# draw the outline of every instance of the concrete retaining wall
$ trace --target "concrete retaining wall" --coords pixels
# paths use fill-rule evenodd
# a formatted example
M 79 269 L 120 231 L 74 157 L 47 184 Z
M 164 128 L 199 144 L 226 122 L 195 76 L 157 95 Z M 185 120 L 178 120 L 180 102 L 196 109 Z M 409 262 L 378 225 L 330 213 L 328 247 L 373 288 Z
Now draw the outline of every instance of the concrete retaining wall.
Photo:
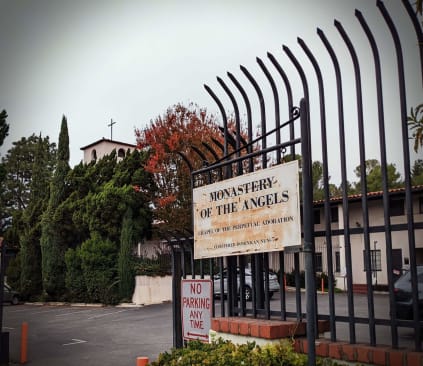
M 168 301 L 172 301 L 172 276 L 164 276 L 162 277 L 158 276 L 154 277 L 148 276 L 136 276 L 136 281 L 134 293 L 132 298 L 132 302 L 138 305 L 144 305 L 155 304 L 164 302 Z

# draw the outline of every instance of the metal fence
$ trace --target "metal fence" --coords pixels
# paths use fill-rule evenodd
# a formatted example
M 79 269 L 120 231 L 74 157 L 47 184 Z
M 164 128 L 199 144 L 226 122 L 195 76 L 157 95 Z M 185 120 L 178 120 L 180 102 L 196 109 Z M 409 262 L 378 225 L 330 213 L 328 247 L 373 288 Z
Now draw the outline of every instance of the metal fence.
M 242 98 L 240 105 L 224 79 L 218 78 L 219 83 L 231 101 L 237 130 L 230 132 L 224 105 L 209 86 L 204 87 L 217 104 L 222 115 L 224 143 L 220 159 L 207 162 L 207 166 L 192 173 L 192 183 L 195 187 L 261 169 L 265 169 L 271 164 L 283 164 L 286 151 L 293 157 L 300 151 L 302 167 L 302 215 L 303 241 L 299 247 L 270 254 L 268 253 L 203 260 L 196 264 L 193 258 L 192 232 L 166 237 L 173 251 L 174 301 L 174 346 L 182 347 L 180 309 L 180 277 L 187 277 L 186 266 L 189 262 L 191 277 L 219 274 L 221 289 L 225 286 L 223 270 L 227 270 L 227 296 L 213 302 L 213 316 L 250 316 L 255 318 L 280 319 L 295 318 L 300 321 L 307 318 L 307 336 L 310 342 L 309 357 L 313 361 L 317 319 L 330 320 L 330 340 L 337 341 L 337 326 L 342 323 L 347 326 L 349 343 L 357 343 L 356 329 L 359 325 L 367 327 L 370 345 L 379 345 L 377 328 L 382 327 L 389 330 L 391 346 L 400 347 L 399 328 L 406 328 L 413 331 L 414 349 L 421 352 L 421 329 L 423 325 L 419 307 L 416 236 L 422 234 L 423 224 L 414 211 L 421 210 L 422 187 L 412 187 L 411 180 L 409 134 L 407 123 L 407 108 L 403 57 L 400 38 L 395 25 L 383 2 L 377 1 L 377 7 L 391 39 L 382 45 L 377 44 L 364 15 L 357 9 L 355 16 L 360 28 L 367 40 L 374 62 L 374 80 L 366 78 L 364 86 L 358 56 L 348 34 L 339 21 L 333 22 L 348 51 L 354 72 L 354 85 L 346 85 L 355 90 L 355 122 L 359 137 L 355 143 L 358 147 L 361 193 L 352 198 L 348 194 L 347 165 L 347 141 L 350 137 L 346 134 L 342 72 L 336 50 L 320 28 L 317 32 L 332 65 L 336 86 L 335 100 L 326 101 L 325 92 L 325 80 L 319 67 L 320 63 L 303 39 L 298 38 L 298 43 L 311 65 L 314 75 L 307 75 L 304 67 L 287 45 L 281 48 L 298 75 L 288 75 L 275 56 L 267 54 L 272 70 L 258 57 L 257 61 L 273 93 L 273 101 L 266 102 L 259 84 L 245 67 L 240 68 L 254 92 L 259 104 L 260 136 L 260 150 L 253 150 L 254 135 L 250 97 L 241 82 L 231 73 L 227 74 L 232 86 Z M 401 162 L 403 167 L 404 187 L 396 191 L 388 188 L 388 167 L 385 112 L 382 83 L 382 70 L 378 47 L 391 47 L 396 57 L 400 118 L 397 123 L 401 132 L 402 151 Z M 399 231 L 405 235 L 408 265 L 411 275 L 413 308 L 411 321 L 397 318 L 394 285 L 398 272 L 393 260 L 396 247 L 393 238 Z M 376 196 L 367 190 L 366 153 L 366 133 L 368 124 L 377 124 L 382 184 L 382 190 L 376 194 L 381 212 L 380 220 L 375 224 L 372 213 Z M 328 140 L 327 112 L 329 108 L 337 110 L 336 127 L 338 134 L 337 149 L 341 176 L 341 193 L 336 201 L 330 196 L 328 146 L 334 143 Z M 379 259 L 383 260 L 386 276 L 385 287 L 389 317 L 378 317 L 375 311 L 375 293 L 374 278 Z M 312 145 L 321 148 L 324 198 L 318 202 L 313 201 L 311 158 Z M 356 296 L 354 292 L 354 267 L 359 261 L 364 269 L 367 315 L 356 315 Z M 316 272 L 326 272 L 328 279 L 328 314 L 319 312 L 316 290 Z M 423 38 L 421 28 L 415 13 L 408 1 L 403 0 L 403 5 L 416 32 L 416 41 L 420 48 L 420 70 L 415 70 L 420 77 L 423 67 Z M 376 89 L 377 121 L 364 120 L 363 103 L 369 85 Z M 335 280 L 342 259 L 344 271 L 341 278 L 346 291 L 346 314 L 340 314 L 336 304 Z M 278 270 L 280 287 L 278 307 L 269 297 L 269 269 Z M 296 281 L 294 310 L 287 305 L 287 291 L 284 285 L 284 274 L 293 271 Z M 394 195 L 402 197 L 405 203 L 404 223 L 393 221 L 391 199 Z M 245 270 L 251 267 L 253 295 L 251 304 L 245 301 Z M 291 82 L 292 77 L 300 79 L 303 97 L 294 108 Z M 248 139 L 241 139 L 241 125 L 239 107 L 242 103 L 246 111 Z M 286 93 L 289 113 L 285 118 L 281 118 L 279 108 L 281 91 Z M 309 78 L 316 78 L 318 87 L 317 100 L 311 100 L 309 89 Z M 266 116 L 266 103 L 272 106 L 275 112 L 274 128 L 270 128 Z M 301 270 L 305 270 L 307 287 L 305 301 L 299 285 Z M 335 206 L 342 224 L 335 229 L 332 224 Z M 310 116 L 310 102 L 319 104 L 319 115 Z M 376 232 L 384 245 L 375 250 L 373 237 Z M 317 230 L 315 208 L 321 211 L 322 222 Z M 310 126 L 319 126 L 320 137 L 311 136 Z M 359 204 L 359 216 L 352 217 L 352 206 Z M 284 82 L 279 86 L 273 75 L 275 71 Z M 360 241 L 360 255 L 355 249 L 357 237 Z M 343 249 L 341 258 L 338 250 L 341 240 Z M 241 288 L 238 295 L 237 277 Z M 351 221 L 358 217 L 357 224 Z

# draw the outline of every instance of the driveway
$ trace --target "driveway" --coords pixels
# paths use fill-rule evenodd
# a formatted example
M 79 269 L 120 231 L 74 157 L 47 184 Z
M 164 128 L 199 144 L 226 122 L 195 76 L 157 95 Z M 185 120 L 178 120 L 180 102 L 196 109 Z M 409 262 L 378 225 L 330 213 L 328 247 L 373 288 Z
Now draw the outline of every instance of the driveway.
M 156 359 L 159 353 L 170 350 L 173 344 L 172 313 L 172 303 L 140 307 L 93 307 L 21 305 L 4 307 L 4 331 L 10 332 L 10 359 L 15 362 L 19 362 L 20 336 L 21 322 L 27 322 L 29 326 L 28 354 L 29 366 L 47 366 L 51 365 L 72 366 L 88 365 L 93 366 L 133 366 L 137 356 L 147 356 L 151 361 Z M 389 319 L 388 295 L 375 295 L 375 311 L 378 318 Z M 414 337 L 413 330 L 409 328 L 398 328 L 400 347 L 414 348 Z M 358 295 L 354 297 L 355 316 L 367 318 L 367 295 Z M 376 326 L 377 344 L 391 344 L 391 339 L 389 326 Z M 346 294 L 337 294 L 335 299 L 337 315 L 347 315 L 347 301 Z M 356 328 L 357 342 L 369 343 L 369 327 L 365 324 L 358 324 Z M 349 341 L 348 324 L 337 322 L 337 339 Z M 328 294 L 318 294 L 319 312 L 328 315 Z M 291 292 L 287 294 L 287 311 L 295 311 L 295 294 Z M 277 310 L 280 305 L 277 293 L 271 303 L 272 309 Z M 216 316 L 220 316 L 220 306 L 217 300 Z M 304 292 L 302 298 L 303 312 L 305 305 Z M 325 336 L 329 338 L 328 332 Z
M 170 349 L 173 343 L 172 322 L 172 309 L 170 303 L 141 307 L 92 307 L 19 305 L 15 306 L 4 306 L 4 318 L 3 331 L 10 332 L 10 360 L 15 363 L 19 362 L 21 323 L 28 322 L 28 364 L 32 366 L 47 366 L 51 365 L 72 366 L 81 365 L 100 366 L 133 366 L 136 362 L 136 356 L 147 356 L 151 361 L 156 359 L 159 353 Z

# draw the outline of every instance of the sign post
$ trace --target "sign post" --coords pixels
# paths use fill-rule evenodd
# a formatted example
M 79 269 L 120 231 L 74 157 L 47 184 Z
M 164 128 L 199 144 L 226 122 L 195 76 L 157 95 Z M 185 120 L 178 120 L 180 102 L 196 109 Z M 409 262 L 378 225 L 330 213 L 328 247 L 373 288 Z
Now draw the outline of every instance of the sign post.
M 199 340 L 203 342 L 208 342 L 209 336 L 209 332 L 211 325 L 212 286 L 212 281 L 203 279 L 199 280 L 190 280 L 186 279 L 182 280 L 181 293 L 182 328 L 183 338 L 185 340 Z

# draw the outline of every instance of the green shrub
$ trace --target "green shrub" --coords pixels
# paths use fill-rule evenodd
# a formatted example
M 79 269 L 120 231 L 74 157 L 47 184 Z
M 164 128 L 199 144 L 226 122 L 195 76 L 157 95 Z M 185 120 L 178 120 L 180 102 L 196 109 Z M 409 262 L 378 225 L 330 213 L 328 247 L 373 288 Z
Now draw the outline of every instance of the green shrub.
M 307 355 L 297 353 L 293 351 L 292 343 L 287 340 L 283 340 L 278 343 L 262 346 L 258 346 L 253 342 L 240 345 L 236 345 L 229 341 L 224 341 L 221 338 L 211 343 L 204 343 L 197 341 L 188 342 L 186 348 L 182 348 L 178 349 L 174 348 L 171 351 L 160 354 L 157 360 L 149 364 L 151 366 L 195 366 L 200 365 L 223 366 L 308 366 L 308 360 Z M 316 366 L 330 366 L 343 365 L 329 359 L 316 358 Z
M 136 275 L 155 276 L 162 276 L 171 275 L 170 256 L 165 256 L 163 255 L 158 257 L 152 258 L 146 258 L 142 257 L 137 260 L 135 267 Z
M 287 273 L 285 274 L 286 278 L 286 282 L 287 286 L 295 287 L 296 286 L 295 275 L 295 271 L 293 270 L 289 273 Z M 300 271 L 299 276 L 300 284 L 299 282 L 300 288 L 305 288 L 305 273 L 304 271 Z
M 114 304 L 118 302 L 117 270 L 116 265 L 117 250 L 115 245 L 108 239 L 102 239 L 99 234 L 94 233 L 91 238 L 83 243 L 80 250 L 81 262 L 81 266 L 86 284 L 88 299 L 93 302 L 100 302 L 104 304 Z
M 66 273 L 65 281 L 68 293 L 68 301 L 76 301 L 85 302 L 89 300 L 87 294 L 87 289 L 82 268 L 82 261 L 80 251 L 81 251 L 80 247 L 75 249 L 68 249 L 65 255 L 65 261 L 67 270 Z

